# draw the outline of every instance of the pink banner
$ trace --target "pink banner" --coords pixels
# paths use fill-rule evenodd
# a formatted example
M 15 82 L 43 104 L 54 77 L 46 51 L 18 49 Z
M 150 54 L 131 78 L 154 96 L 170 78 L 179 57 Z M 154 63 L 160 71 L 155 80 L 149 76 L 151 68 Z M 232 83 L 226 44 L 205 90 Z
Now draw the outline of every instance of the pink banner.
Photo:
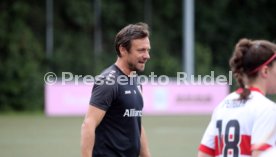
M 68 84 L 70 83 L 66 83 L 66 85 L 62 85 L 61 83 L 57 83 L 53 85 L 45 85 L 45 111 L 46 115 L 51 116 L 64 116 L 85 115 L 89 103 L 90 95 L 91 97 L 92 86 L 84 85 L 75 85 L 74 83 Z
M 157 86 L 147 85 L 143 87 L 144 99 L 144 113 L 147 114 L 159 114 L 157 115 L 164 114 L 210 114 L 213 110 L 223 99 L 229 92 L 228 85 L 178 85 L 175 83 L 171 83 L 170 85 L 164 86 Z
M 185 114 L 210 114 L 218 103 L 229 93 L 229 89 L 227 85 L 178 85 L 175 83 L 171 83 L 165 86 L 149 85 L 143 85 L 144 108 L 143 113 L 147 115 L 162 115 Z M 89 103 L 90 95 L 91 97 L 92 86 L 86 85 L 74 85 L 74 83 L 70 84 L 62 85 L 61 83 L 57 83 L 54 85 L 45 85 L 45 111 L 46 115 L 51 116 L 74 116 L 85 115 Z

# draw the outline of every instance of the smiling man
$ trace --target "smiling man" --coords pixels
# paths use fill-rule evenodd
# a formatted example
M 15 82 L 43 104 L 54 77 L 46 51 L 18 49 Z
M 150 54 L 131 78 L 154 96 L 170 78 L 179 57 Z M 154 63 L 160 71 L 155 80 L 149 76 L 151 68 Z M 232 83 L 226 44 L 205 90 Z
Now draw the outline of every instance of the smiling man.
M 140 72 L 144 70 L 146 62 L 150 57 L 149 53 L 150 47 L 148 24 L 142 23 L 138 23 L 136 24 L 131 24 L 123 28 L 115 37 L 115 46 L 117 53 L 117 59 L 115 63 L 103 71 L 93 87 L 92 94 L 89 107 L 81 129 L 81 145 L 82 157 L 146 157 L 150 157 L 150 154 L 146 137 L 145 131 L 141 123 L 143 103 L 143 99 L 141 93 L 141 86 L 137 80 L 136 76 L 130 75 L 134 72 Z M 125 82 L 122 82 L 122 77 Z

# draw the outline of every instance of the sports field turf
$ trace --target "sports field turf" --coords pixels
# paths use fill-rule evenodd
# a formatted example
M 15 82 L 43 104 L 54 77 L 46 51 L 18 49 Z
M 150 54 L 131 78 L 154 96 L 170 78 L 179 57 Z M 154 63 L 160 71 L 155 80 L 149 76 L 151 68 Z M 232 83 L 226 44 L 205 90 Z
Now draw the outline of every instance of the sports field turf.
M 43 115 L 0 115 L 0 157 L 80 157 L 80 127 L 84 117 L 46 117 Z M 207 115 L 205 116 L 143 116 L 143 123 L 146 129 L 149 141 L 151 152 L 153 157 L 192 157 L 197 155 L 197 148 L 203 133 L 211 116 Z

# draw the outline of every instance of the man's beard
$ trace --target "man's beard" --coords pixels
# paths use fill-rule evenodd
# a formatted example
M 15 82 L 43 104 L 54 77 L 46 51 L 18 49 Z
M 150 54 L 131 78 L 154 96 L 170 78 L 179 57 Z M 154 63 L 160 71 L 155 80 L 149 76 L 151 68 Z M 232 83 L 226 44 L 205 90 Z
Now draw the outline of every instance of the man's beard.
M 129 62 L 128 65 L 129 69 L 132 71 L 137 71 L 135 72 L 140 73 L 144 71 L 144 69 L 142 69 L 142 70 L 137 68 L 134 64 Z

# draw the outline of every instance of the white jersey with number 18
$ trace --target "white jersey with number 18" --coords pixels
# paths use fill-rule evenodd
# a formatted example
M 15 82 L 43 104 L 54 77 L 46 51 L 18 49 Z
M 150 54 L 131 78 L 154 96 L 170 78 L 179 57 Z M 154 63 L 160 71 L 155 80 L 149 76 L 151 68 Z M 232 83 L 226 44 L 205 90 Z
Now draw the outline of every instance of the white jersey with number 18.
M 255 149 L 260 150 L 266 150 L 272 146 L 276 145 L 276 135 L 271 135 L 276 126 L 276 107 L 275 103 L 270 100 L 263 95 L 259 90 L 255 88 L 251 88 L 251 93 L 247 101 L 243 101 L 239 100 L 239 90 L 228 95 L 216 108 L 213 113 L 212 118 L 205 132 L 200 145 L 199 150 L 203 152 L 212 156 L 235 157 L 247 157 L 251 156 L 251 152 Z M 258 147 L 254 146 L 258 145 Z

